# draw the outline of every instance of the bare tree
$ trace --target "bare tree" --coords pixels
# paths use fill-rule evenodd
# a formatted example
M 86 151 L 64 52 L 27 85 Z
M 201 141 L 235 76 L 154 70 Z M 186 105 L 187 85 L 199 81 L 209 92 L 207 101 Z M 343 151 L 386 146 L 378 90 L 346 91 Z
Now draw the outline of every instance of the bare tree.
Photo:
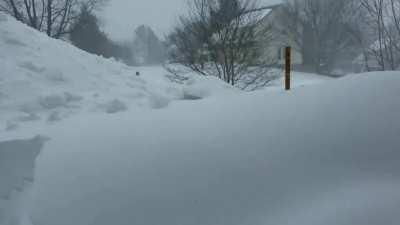
M 179 23 L 168 38 L 170 43 L 173 47 L 170 53 L 170 61 L 184 66 L 204 76 L 216 76 L 228 83 L 234 85 L 243 80 L 256 82 L 261 76 L 266 75 L 274 61 L 263 57 L 263 53 L 262 46 L 269 42 L 271 35 L 269 27 L 263 26 L 261 24 L 263 16 L 258 9 L 260 8 L 255 0 L 193 0 L 189 7 L 190 9 L 188 15 L 180 17 Z M 252 79 L 248 79 L 251 75 Z
M 49 36 L 56 38 L 60 38 L 64 35 L 69 33 L 71 26 L 78 18 L 83 5 L 88 9 L 92 10 L 106 2 L 106 0 L 0 0 L 0 11 L 6 12 L 14 17 L 18 20 L 27 24 L 33 28 L 46 33 Z
M 366 48 L 365 55 L 369 58 L 374 60 L 377 68 L 374 69 L 385 70 L 395 70 L 400 64 L 400 20 L 399 16 L 400 12 L 400 0 L 362 0 L 361 4 L 364 10 L 368 14 L 366 21 L 369 28 L 372 32 L 374 39 L 373 43 L 364 47 Z
M 140 25 L 135 29 L 134 33 L 134 37 L 131 43 L 131 50 L 134 54 L 134 62 L 138 65 L 153 65 L 162 64 L 165 59 L 165 46 L 163 42 L 158 38 L 156 34 L 150 26 L 144 25 Z
M 392 17 L 393 22 L 396 29 L 399 35 L 400 35 L 400 0 L 390 0 L 390 6 Z

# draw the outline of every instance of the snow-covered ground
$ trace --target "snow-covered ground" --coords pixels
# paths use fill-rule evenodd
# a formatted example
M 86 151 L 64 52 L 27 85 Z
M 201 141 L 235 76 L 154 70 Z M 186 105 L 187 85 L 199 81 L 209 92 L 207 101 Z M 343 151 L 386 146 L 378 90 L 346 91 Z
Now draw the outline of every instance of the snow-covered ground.
M 0 225 L 23 224 L 30 224 L 30 206 L 31 194 L 30 190 L 34 181 L 35 160 L 47 138 L 39 136 L 29 140 L 16 140 L 0 142 Z
M 159 67 L 132 68 L 82 52 L 63 42 L 52 40 L 0 14 L 0 122 L 4 128 L 0 132 L 0 225 L 126 225 L 130 224 L 151 225 L 217 225 L 396 225 L 400 223 L 400 119 L 400 72 L 360 74 L 338 79 L 328 79 L 315 75 L 294 73 L 294 91 L 282 91 L 282 80 L 277 80 L 264 90 L 243 93 L 213 78 L 192 77 L 183 84 L 172 83 L 164 76 L 166 72 Z M 142 72 L 140 77 L 135 76 L 136 71 Z
M 383 224 L 394 225 L 399 223 L 400 190 L 400 123 L 398 119 L 400 88 L 400 78 L 396 72 L 353 76 L 323 84 L 295 90 L 289 93 L 261 91 L 245 94 L 210 98 L 199 101 L 172 102 L 168 107 L 157 110 L 132 110 L 114 115 L 81 115 L 59 122 L 57 126 L 26 129 L 30 132 L 43 134 L 52 138 L 45 146 L 42 154 L 38 157 L 34 190 L 32 218 L 34 224 L 84 225 L 89 224 L 253 224 L 370 225 Z
M 0 20 L 0 134 L 5 132 L 23 127 L 26 123 L 54 123 L 80 113 L 116 113 L 130 109 L 143 108 L 158 109 L 168 106 L 171 101 L 184 99 L 188 96 L 201 98 L 238 91 L 212 77 L 208 78 L 193 76 L 182 85 L 170 82 L 165 76 L 167 72 L 161 67 L 142 67 L 132 68 L 117 62 L 92 55 L 75 48 L 66 42 L 50 39 L 45 34 L 37 32 L 2 14 Z M 324 80 L 321 76 L 305 75 L 299 74 L 295 80 L 294 85 Z M 281 89 L 283 81 L 274 82 Z M 139 77 L 135 75 L 137 71 L 141 73 Z
M 65 42 L 49 39 L 45 34 L 39 33 L 32 29 L 28 28 L 11 18 L 1 15 L 0 25 L 0 132 L 17 129 L 25 123 L 38 121 L 53 123 L 75 114 L 84 112 L 97 113 L 115 113 L 133 108 L 162 108 L 167 106 L 171 100 L 178 100 L 184 98 L 186 90 L 190 92 L 196 91 L 200 94 L 207 94 L 210 89 L 204 90 L 208 83 L 215 83 L 206 78 L 198 82 L 195 76 L 184 88 L 170 81 L 164 76 L 168 73 L 161 67 L 131 68 L 115 61 L 104 59 L 84 52 L 73 47 Z M 220 87 L 231 88 L 219 81 Z M 141 72 L 139 77 L 135 75 L 137 71 Z

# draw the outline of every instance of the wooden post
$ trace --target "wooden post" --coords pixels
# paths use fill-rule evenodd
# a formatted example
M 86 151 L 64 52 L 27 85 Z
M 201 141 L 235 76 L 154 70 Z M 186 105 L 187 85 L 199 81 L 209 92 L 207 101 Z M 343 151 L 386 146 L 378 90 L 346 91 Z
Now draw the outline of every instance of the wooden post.
M 287 91 L 291 89 L 291 47 L 286 47 L 285 50 L 285 90 L 287 90 Z

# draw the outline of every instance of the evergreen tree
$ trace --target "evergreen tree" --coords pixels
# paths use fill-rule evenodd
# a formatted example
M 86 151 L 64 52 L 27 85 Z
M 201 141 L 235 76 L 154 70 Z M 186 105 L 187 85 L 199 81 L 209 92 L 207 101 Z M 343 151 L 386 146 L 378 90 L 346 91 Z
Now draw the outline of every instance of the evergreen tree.
M 164 45 L 157 36 L 151 28 L 144 25 L 140 25 L 135 31 L 133 43 L 133 49 L 135 57 L 135 61 L 140 64 L 144 65 L 145 64 L 158 64 L 163 62 L 165 57 L 165 49 Z
M 108 39 L 105 33 L 101 31 L 99 26 L 97 17 L 91 13 L 85 8 L 83 8 L 78 20 L 74 25 L 72 31 L 70 35 L 70 41 L 76 46 L 81 49 L 93 54 L 102 55 L 107 58 L 112 56 L 112 45 Z
M 117 44 L 110 40 L 105 33 L 100 30 L 98 18 L 85 8 L 83 8 L 78 20 L 74 25 L 72 31 L 70 35 L 70 41 L 76 46 L 81 49 L 93 54 L 101 55 L 104 57 L 109 58 L 113 57 L 121 60 L 127 64 L 132 66 L 132 53 L 129 49 L 129 47 Z

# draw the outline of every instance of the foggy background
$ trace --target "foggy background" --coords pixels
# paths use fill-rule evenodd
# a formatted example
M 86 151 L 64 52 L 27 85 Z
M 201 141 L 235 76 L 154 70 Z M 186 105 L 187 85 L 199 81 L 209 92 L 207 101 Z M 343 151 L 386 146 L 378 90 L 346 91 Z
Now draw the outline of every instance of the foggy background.
M 100 12 L 98 14 L 102 21 L 104 27 L 104 31 L 113 39 L 120 41 L 123 41 L 132 37 L 134 29 L 143 24 L 150 26 L 161 39 L 168 33 L 180 14 L 185 13 L 187 2 L 187 0 L 169 0 L 165 1 L 161 0 L 110 0 L 106 7 Z M 279 3 L 282 0 L 260 0 L 260 3 L 266 4 L 266 5 Z

